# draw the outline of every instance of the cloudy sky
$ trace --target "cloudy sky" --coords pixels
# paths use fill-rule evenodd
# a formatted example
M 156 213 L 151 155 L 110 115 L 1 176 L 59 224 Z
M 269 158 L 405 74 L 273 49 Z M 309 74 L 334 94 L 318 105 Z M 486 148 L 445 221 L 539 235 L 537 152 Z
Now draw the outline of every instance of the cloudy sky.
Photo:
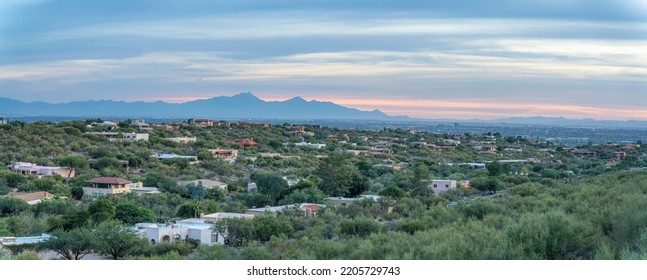
M 647 119 L 647 0 L 491 0 L 393 1 L 389 0 L 327 1 L 248 0 L 226 1 L 127 0 L 91 1 L 1 0 L 0 5 L 0 96 L 26 101 L 62 102 L 100 99 L 180 102 L 250 91 L 264 100 L 282 100 L 297 96 L 369 110 L 377 108 L 389 114 L 431 118 L 477 118 L 488 119 L 513 116 L 562 116 L 572 118 L 621 119 Z

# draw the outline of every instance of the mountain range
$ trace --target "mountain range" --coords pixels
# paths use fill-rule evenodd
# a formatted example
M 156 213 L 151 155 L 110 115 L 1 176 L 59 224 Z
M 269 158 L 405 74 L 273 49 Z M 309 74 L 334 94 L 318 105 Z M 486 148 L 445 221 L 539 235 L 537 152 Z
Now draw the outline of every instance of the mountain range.
M 335 104 L 331 102 L 307 101 L 300 97 L 296 97 L 283 101 L 264 101 L 250 93 L 241 93 L 230 97 L 223 96 L 180 103 L 168 103 L 160 101 L 152 102 L 130 102 L 106 100 L 92 101 L 81 101 L 55 104 L 43 102 L 23 102 L 7 98 L 0 98 L 0 115 L 11 116 L 56 116 L 79 117 L 118 117 L 141 118 L 217 118 L 228 119 L 236 118 L 273 119 L 336 119 L 359 120 L 405 120 L 409 117 L 401 116 L 390 116 L 378 110 L 364 111 Z
M 394 116 L 388 115 L 378 110 L 364 111 L 339 105 L 331 102 L 307 101 L 300 97 L 296 97 L 283 101 L 265 101 L 248 92 L 230 96 L 222 96 L 179 103 L 169 103 L 160 101 L 152 102 L 131 102 L 107 100 L 89 101 L 78 101 L 66 103 L 26 102 L 0 97 L 0 116 L 17 117 L 80 117 L 90 118 L 101 117 L 130 118 L 202 118 L 225 119 L 267 119 L 320 120 L 361 120 L 417 122 L 421 121 L 469 123 L 572 126 L 626 127 L 647 128 L 647 121 L 626 121 L 583 119 L 568 119 L 561 117 L 517 117 L 489 120 L 472 119 L 468 120 L 452 119 L 417 119 L 404 116 Z

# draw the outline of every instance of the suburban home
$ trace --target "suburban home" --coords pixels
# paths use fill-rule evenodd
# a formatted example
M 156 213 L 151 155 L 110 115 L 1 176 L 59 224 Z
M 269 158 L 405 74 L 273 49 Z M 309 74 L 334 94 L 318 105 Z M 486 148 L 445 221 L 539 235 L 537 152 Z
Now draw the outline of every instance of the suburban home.
M 305 217 L 310 217 L 308 216 L 316 215 L 320 209 L 326 206 L 322 204 L 304 203 L 299 204 L 294 204 L 279 206 L 267 206 L 265 207 L 248 209 L 245 213 L 251 215 L 255 216 L 259 216 L 267 213 L 271 213 L 275 215 L 281 212 L 288 210 L 295 210 L 303 212 Z
M 596 156 L 596 152 L 591 151 L 582 149 L 574 149 L 571 153 L 576 156 L 581 156 L 592 157 Z
M 438 195 L 439 194 L 447 191 L 451 189 L 456 189 L 457 184 L 456 180 L 431 180 L 433 181 L 429 182 L 428 187 L 432 190 L 434 194 Z
M 94 178 L 87 181 L 88 186 L 83 187 L 84 194 L 83 195 L 83 199 L 88 200 L 92 199 L 93 200 L 105 196 L 119 196 L 125 193 L 131 192 L 130 185 L 131 187 L 132 182 L 124 179 L 113 177 L 97 177 L 99 178 Z
M 258 145 L 257 143 L 252 140 L 254 139 L 246 138 L 242 138 L 240 139 L 226 140 L 223 142 L 227 143 L 231 143 L 239 145 L 241 148 L 250 147 L 257 147 Z
M 0 255 L 4 254 L 11 258 L 11 251 L 3 249 L 6 246 L 14 245 L 18 245 L 37 244 L 46 241 L 53 236 L 46 234 L 42 234 L 38 236 L 12 237 L 0 237 Z
M 4 197 L 11 198 L 15 198 L 23 200 L 27 202 L 27 204 L 31 205 L 35 205 L 41 202 L 41 201 L 49 199 L 54 198 L 54 195 L 48 192 L 42 191 L 38 192 L 28 193 L 15 192 L 11 192 L 9 193 Z
M 195 180 L 183 181 L 179 181 L 178 180 L 177 185 L 182 186 L 194 185 L 195 186 L 201 186 L 205 189 L 217 188 L 223 190 L 227 189 L 227 184 L 219 181 L 207 179 L 197 179 Z
M 198 126 L 205 127 L 213 126 L 214 124 L 212 120 L 208 119 L 197 118 L 199 119 L 193 119 L 189 122 Z
M 105 138 L 112 142 L 113 141 L 122 141 L 126 140 L 135 142 L 138 141 L 148 141 L 149 139 L 149 134 L 147 133 L 134 133 L 136 132 L 131 133 L 109 132 L 86 132 L 86 134 L 89 134 Z
M 489 145 L 485 145 L 487 146 L 481 146 L 481 153 L 486 154 L 493 154 L 497 152 L 497 146 Z
M 95 123 L 91 123 L 90 127 L 99 126 L 105 127 L 109 130 L 112 130 L 118 127 L 118 123 L 115 121 L 104 121 L 100 123 L 93 122 Z
M 176 158 L 183 159 L 188 159 L 188 160 L 193 162 L 197 162 L 198 159 L 197 156 L 185 156 L 181 155 L 173 154 L 155 153 L 157 154 L 153 154 L 151 157 L 157 158 L 162 160 L 173 159 L 178 159 Z
M 246 214 L 234 213 L 224 212 L 219 212 L 210 214 L 202 215 L 199 217 L 207 221 L 215 222 L 219 221 L 223 219 L 233 218 L 248 219 L 252 219 L 256 216 L 248 214 Z
M 135 120 L 132 124 L 133 127 L 139 131 L 145 131 L 152 132 L 154 129 L 147 123 L 143 120 Z
M 197 137 L 174 137 L 170 138 L 163 138 L 166 140 L 172 141 L 172 142 L 184 144 L 197 141 Z
M 219 212 L 206 215 L 202 215 L 201 218 L 194 218 L 182 220 L 172 223 L 161 224 L 155 223 L 139 223 L 135 225 L 140 234 L 146 237 L 152 244 L 167 243 L 178 241 L 184 241 L 188 239 L 193 239 L 197 240 L 202 244 L 209 245 L 218 244 L 223 245 L 225 238 L 212 230 L 214 223 L 223 219 L 239 218 L 240 219 L 252 219 L 256 216 L 246 214 Z
M 214 158 L 218 158 L 227 160 L 231 160 L 235 159 L 238 155 L 238 150 L 234 149 L 223 149 L 217 148 L 219 149 L 210 149 L 208 150 L 212 155 Z
M 142 182 L 135 182 L 128 184 L 130 191 L 138 195 L 138 196 L 152 194 L 161 193 L 157 187 L 144 187 Z
M 612 154 L 614 158 L 621 158 L 626 157 L 626 152 L 622 151 L 617 151 L 619 152 L 613 152 Z
M 27 162 L 16 162 L 15 164 L 7 165 L 7 166 L 11 171 L 25 175 L 32 175 L 40 177 L 45 176 L 57 174 L 65 178 L 72 178 L 76 175 L 74 169 L 66 167 L 53 167 L 41 166 Z
M 149 139 L 149 134 L 147 133 L 136 133 L 132 132 L 134 133 L 123 133 L 123 138 L 124 140 L 137 141 L 148 141 Z
M 299 142 L 297 143 L 293 143 L 294 146 L 301 147 L 308 147 L 318 149 L 322 149 L 320 148 L 326 147 L 326 144 L 313 143 Z M 290 144 L 286 143 L 285 146 L 287 146 Z
M 361 195 L 357 197 L 330 197 L 326 198 L 326 201 L 336 206 L 347 206 L 353 203 L 361 200 L 368 199 L 372 200 L 376 202 L 380 200 L 382 196 L 374 195 Z

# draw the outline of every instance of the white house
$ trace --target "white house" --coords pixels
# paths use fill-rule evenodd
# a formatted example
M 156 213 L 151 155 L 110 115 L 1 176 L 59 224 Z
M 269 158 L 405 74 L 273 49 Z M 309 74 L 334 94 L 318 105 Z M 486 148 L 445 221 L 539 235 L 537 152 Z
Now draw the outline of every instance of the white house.
M 161 224 L 155 223 L 139 223 L 135 225 L 140 234 L 145 237 L 153 244 L 163 243 L 167 242 L 184 241 L 187 239 L 193 239 L 198 240 L 201 244 L 210 245 L 217 244 L 224 245 L 224 237 L 212 230 L 213 223 L 223 219 L 236 218 L 253 219 L 255 215 L 249 215 L 237 213 L 231 213 L 220 212 L 206 215 L 200 217 L 182 220 L 172 223 Z
M 190 185 L 199 186 L 201 185 L 204 189 L 218 188 L 219 189 L 224 190 L 227 188 L 227 184 L 223 182 L 214 180 L 206 179 L 198 179 L 194 180 L 184 181 L 179 181 L 176 183 L 180 186 L 186 186 Z
M 456 185 L 456 180 L 431 180 L 433 181 L 429 182 L 428 186 L 433 192 L 433 193 L 437 195 L 451 189 L 456 189 L 457 183 Z
M 171 138 L 164 138 L 167 140 L 174 142 L 183 144 L 191 142 L 195 142 L 197 141 L 197 137 L 173 137 Z
M 65 178 L 69 177 L 71 178 L 75 177 L 75 173 L 73 169 L 66 167 L 58 167 L 40 166 L 32 163 L 26 162 L 16 162 L 15 164 L 7 165 L 8 168 L 14 172 L 19 173 L 25 175 L 34 175 L 39 177 L 51 175 L 58 174 Z
M 293 143 L 294 146 L 301 147 L 309 147 L 313 148 L 318 149 L 325 147 L 326 147 L 326 144 L 312 143 L 303 142 L 299 142 L 297 143 Z M 285 145 L 287 146 L 288 144 L 286 143 Z

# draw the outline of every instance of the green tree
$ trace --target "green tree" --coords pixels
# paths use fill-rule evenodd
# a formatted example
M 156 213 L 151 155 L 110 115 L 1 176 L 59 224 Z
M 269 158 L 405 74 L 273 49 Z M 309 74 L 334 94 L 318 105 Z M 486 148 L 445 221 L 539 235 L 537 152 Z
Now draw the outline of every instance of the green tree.
M 490 176 L 497 176 L 501 174 L 502 170 L 502 164 L 497 161 L 492 161 L 494 162 L 487 163 L 486 166 L 487 171 Z
M 368 179 L 357 170 L 354 170 L 356 171 L 352 172 L 350 185 L 349 186 L 348 192 L 346 195 L 349 197 L 356 197 L 358 196 L 369 189 L 369 183 Z
M 70 170 L 67 176 L 67 180 L 68 179 L 72 176 L 71 175 L 75 170 L 80 169 L 84 169 L 88 168 L 88 164 L 87 160 L 83 157 L 79 156 L 68 156 L 61 158 L 57 161 L 59 165 L 70 168 Z
M 115 215 L 115 219 L 116 219 L 128 225 L 132 225 L 137 223 L 148 222 L 155 222 L 155 217 L 152 212 L 148 209 L 142 207 L 138 207 L 131 203 L 126 202 L 124 203 L 119 203 L 116 207 Z
M 8 187 L 14 189 L 18 187 L 18 185 L 26 180 L 25 176 L 15 173 L 11 172 L 7 172 L 4 176 L 5 181 Z
M 286 189 L 288 186 L 287 182 L 279 175 L 274 173 L 260 172 L 255 172 L 251 174 L 250 179 L 257 184 L 257 188 L 260 193 L 265 194 L 275 203 L 280 194 L 282 190 Z
M 400 198 L 404 196 L 405 196 L 405 192 L 403 190 L 396 186 L 388 186 L 379 191 L 379 195 L 389 197 L 396 198 Z
M 254 238 L 262 242 L 268 242 L 272 236 L 278 236 L 283 234 L 287 236 L 291 234 L 294 230 L 290 222 L 283 217 L 277 217 L 270 213 L 266 213 L 251 220 L 253 225 L 254 234 Z
M 299 189 L 294 191 L 289 194 L 281 199 L 279 204 L 282 205 L 298 203 L 322 203 L 325 201 L 326 195 L 320 190 L 316 187 L 309 187 L 311 188 Z
M 373 219 L 365 217 L 357 217 L 352 219 L 347 218 L 340 221 L 338 225 L 338 229 L 340 234 L 350 237 L 352 236 L 365 237 L 369 236 L 370 234 L 375 233 L 379 231 L 381 227 L 379 223 Z
M 201 213 L 204 213 L 204 209 L 202 205 L 199 201 L 190 201 L 192 202 L 187 202 L 182 204 L 178 207 L 176 212 L 176 216 L 186 218 L 195 218 L 199 217 Z
M 96 250 L 102 254 L 109 255 L 115 260 L 128 256 L 137 254 L 143 251 L 148 246 L 148 241 L 139 235 L 139 234 L 129 227 L 115 221 L 109 221 L 99 225 L 96 229 Z
M 99 224 L 105 221 L 110 220 L 114 218 L 116 209 L 112 202 L 107 198 L 100 198 L 90 203 L 88 207 L 88 211 L 92 220 L 95 224 Z
M 499 181 L 497 179 L 489 177 L 478 177 L 471 180 L 470 183 L 471 186 L 480 191 L 487 191 L 491 193 L 496 193 L 497 189 L 499 185 Z
M 321 162 L 315 173 L 322 181 L 319 187 L 324 193 L 330 196 L 344 196 L 348 194 L 352 179 L 352 169 L 346 164 L 344 155 L 336 153 L 332 153 Z
M 69 232 L 60 231 L 53 234 L 53 236 L 39 246 L 41 250 L 50 250 L 59 254 L 64 258 L 68 260 L 79 260 L 88 254 L 92 252 L 96 239 L 94 234 L 90 229 L 84 228 L 71 229 Z
M 224 238 L 224 244 L 228 246 L 237 247 L 242 247 L 243 245 L 254 237 L 254 228 L 251 220 L 244 219 L 240 218 L 229 218 L 216 221 L 212 227 L 213 231 L 217 233 L 220 236 Z
M 26 201 L 20 199 L 14 198 L 8 198 L 4 197 L 6 198 L 0 198 L 0 215 L 2 216 L 17 215 L 24 211 L 28 210 L 29 206 Z

